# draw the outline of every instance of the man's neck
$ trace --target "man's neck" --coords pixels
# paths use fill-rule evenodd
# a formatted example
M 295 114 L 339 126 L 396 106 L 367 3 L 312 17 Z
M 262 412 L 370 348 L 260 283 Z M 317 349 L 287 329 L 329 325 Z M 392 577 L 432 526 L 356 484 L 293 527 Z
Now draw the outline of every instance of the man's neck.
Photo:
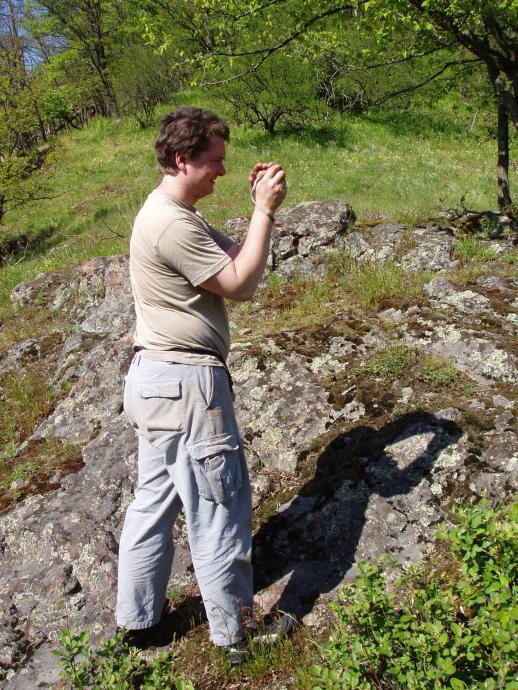
M 182 183 L 182 178 L 178 175 L 170 175 L 166 174 L 156 189 L 172 196 L 180 202 L 188 206 L 193 208 L 198 200 L 198 199 L 191 194 Z

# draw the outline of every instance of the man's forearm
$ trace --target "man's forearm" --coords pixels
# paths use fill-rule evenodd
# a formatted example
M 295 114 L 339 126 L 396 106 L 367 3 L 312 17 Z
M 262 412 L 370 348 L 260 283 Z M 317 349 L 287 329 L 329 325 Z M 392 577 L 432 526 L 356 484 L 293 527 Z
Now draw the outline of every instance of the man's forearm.
M 255 208 L 246 237 L 240 246 L 239 251 L 233 260 L 234 268 L 241 299 L 250 299 L 256 291 L 264 272 L 268 257 L 273 224 L 269 217 Z

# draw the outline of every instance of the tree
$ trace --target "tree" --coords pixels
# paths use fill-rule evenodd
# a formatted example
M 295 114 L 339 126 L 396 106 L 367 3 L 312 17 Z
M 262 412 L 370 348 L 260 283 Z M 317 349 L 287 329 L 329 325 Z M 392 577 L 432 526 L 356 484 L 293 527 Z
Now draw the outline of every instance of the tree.
M 130 43 L 117 61 L 114 70 L 114 88 L 122 113 L 134 117 L 142 128 L 152 126 L 155 117 L 156 107 L 167 99 L 174 85 L 178 86 L 182 85 L 182 75 L 171 69 L 171 61 L 166 51 L 162 54 L 158 54 L 149 47 L 138 43 Z M 137 63 L 139 69 L 134 69 Z
M 125 15 L 124 12 L 125 4 L 116 0 L 76 0 L 72 3 L 67 0 L 40 0 L 37 4 L 47 12 L 49 17 L 54 20 L 54 33 L 60 35 L 69 43 L 78 47 L 87 63 L 98 78 L 102 88 L 102 100 L 100 104 L 101 113 L 105 115 L 118 116 L 118 108 L 110 70 L 113 53 L 117 53 L 124 42 L 123 37 Z
M 386 23 L 405 23 L 420 32 L 432 32 L 438 38 L 446 37 L 454 41 L 485 66 L 493 91 L 497 109 L 498 129 L 498 158 L 497 162 L 498 204 L 500 210 L 511 204 L 508 175 L 509 165 L 509 119 L 518 130 L 518 2 L 514 0 L 373 0 L 369 4 L 369 12 Z
M 312 32 L 325 30 L 331 37 L 330 46 L 340 44 L 340 26 L 365 19 L 373 21 L 381 40 L 398 27 L 405 26 L 416 33 L 422 46 L 414 56 L 406 44 L 401 47 L 401 59 L 409 60 L 432 49 L 448 49 L 455 45 L 469 54 L 446 60 L 435 76 L 455 66 L 462 67 L 477 63 L 484 65 L 492 88 L 498 113 L 498 203 L 500 210 L 511 202 L 508 177 L 509 157 L 508 120 L 518 129 L 518 0 L 301 0 L 191 0 L 190 20 L 192 32 L 204 45 L 193 58 L 214 83 L 225 83 L 230 79 L 224 73 L 224 62 L 246 59 L 246 67 L 232 76 L 236 79 L 254 73 L 274 54 L 285 49 L 290 43 L 299 41 Z M 161 25 L 154 14 L 155 37 L 162 31 L 162 41 L 167 43 L 170 30 L 165 19 Z M 156 0 L 155 6 L 171 6 L 171 0 Z M 328 22 L 332 18 L 337 27 L 330 30 Z
M 319 110 L 319 101 L 317 97 L 318 84 L 313 70 L 299 50 L 278 52 L 256 70 L 248 72 L 242 60 L 236 69 L 243 72 L 243 76 L 235 80 L 230 80 L 214 92 L 233 106 L 235 121 L 251 125 L 260 125 L 264 132 L 274 135 L 278 125 L 302 126 L 317 115 Z

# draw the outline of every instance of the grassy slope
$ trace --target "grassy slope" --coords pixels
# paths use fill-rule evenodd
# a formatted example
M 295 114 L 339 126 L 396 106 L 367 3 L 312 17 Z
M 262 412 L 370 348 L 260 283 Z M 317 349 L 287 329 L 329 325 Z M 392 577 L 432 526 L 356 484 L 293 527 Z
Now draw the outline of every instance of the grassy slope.
M 452 113 L 437 109 L 435 113 L 380 114 L 364 118 L 334 117 L 323 127 L 271 138 L 258 131 L 234 127 L 227 157 L 228 175 L 218 182 L 216 194 L 200 203 L 200 208 L 213 223 L 221 225 L 227 218 L 250 212 L 245 175 L 256 160 L 279 160 L 287 169 L 290 188 L 288 203 L 336 197 L 349 201 L 360 216 L 372 211 L 382 211 L 394 219 L 409 222 L 432 215 L 439 209 L 458 205 L 463 194 L 469 207 L 490 208 L 495 204 L 494 164 L 495 142 L 487 130 L 481 127 L 469 133 L 469 121 L 458 121 Z M 10 290 L 17 283 L 45 271 L 102 254 L 126 252 L 132 219 L 146 195 L 159 179 L 154 165 L 153 146 L 155 129 L 142 131 L 132 123 L 98 119 L 83 130 L 62 137 L 56 163 L 40 174 L 46 176 L 50 194 L 57 197 L 39 202 L 8 215 L 4 232 L 15 236 L 23 233 L 32 238 L 41 238 L 39 249 L 22 258 L 18 257 L 0 269 L 0 311 L 4 311 Z M 207 105 L 207 99 L 187 95 L 181 99 L 196 105 Z

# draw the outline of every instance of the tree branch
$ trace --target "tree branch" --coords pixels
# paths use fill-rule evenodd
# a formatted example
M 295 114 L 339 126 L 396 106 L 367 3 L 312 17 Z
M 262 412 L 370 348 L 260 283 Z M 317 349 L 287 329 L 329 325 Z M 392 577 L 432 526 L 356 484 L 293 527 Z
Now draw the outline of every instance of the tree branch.
M 304 34 L 310 27 L 321 20 L 348 10 L 352 7 L 351 3 L 347 3 L 338 7 L 332 8 L 310 18 L 298 29 L 281 41 L 273 46 L 260 48 L 239 52 L 213 52 L 206 59 L 213 57 L 245 57 L 255 55 L 264 55 L 269 56 L 281 49 Z M 360 5 L 365 3 L 369 0 L 360 0 Z
M 438 77 L 451 67 L 476 63 L 481 62 L 476 58 L 470 59 L 449 62 L 444 64 L 441 69 L 426 79 L 418 83 L 391 93 L 384 96 L 384 97 L 373 102 L 372 105 L 378 106 L 391 99 L 406 93 L 410 93 L 417 90 L 423 86 L 429 83 Z
M 456 40 L 449 43 L 442 44 L 427 51 L 410 55 L 405 57 L 367 65 L 363 66 L 358 66 L 352 65 L 348 66 L 348 71 L 366 71 L 376 69 L 382 67 L 388 67 L 424 57 L 439 51 L 452 47 L 457 44 Z

